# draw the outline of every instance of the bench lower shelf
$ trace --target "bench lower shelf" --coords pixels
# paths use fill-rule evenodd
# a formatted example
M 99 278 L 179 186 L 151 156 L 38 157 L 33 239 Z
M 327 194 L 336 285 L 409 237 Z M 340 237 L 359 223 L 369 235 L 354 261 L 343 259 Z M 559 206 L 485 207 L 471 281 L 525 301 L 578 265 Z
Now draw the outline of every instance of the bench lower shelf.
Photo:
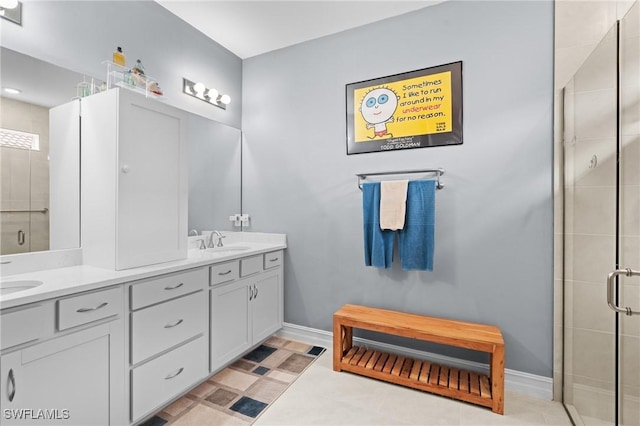
M 491 379 L 485 375 L 423 361 L 364 348 L 364 347 L 353 346 L 341 358 L 339 367 L 341 371 L 346 371 L 381 380 L 445 396 L 487 407 L 492 408 L 493 404 L 491 392 Z

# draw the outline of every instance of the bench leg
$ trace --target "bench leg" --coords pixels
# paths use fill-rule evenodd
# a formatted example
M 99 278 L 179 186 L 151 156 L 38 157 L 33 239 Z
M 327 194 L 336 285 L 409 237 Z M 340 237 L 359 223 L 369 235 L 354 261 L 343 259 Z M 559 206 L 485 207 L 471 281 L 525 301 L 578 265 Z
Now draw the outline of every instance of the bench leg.
M 490 372 L 493 404 L 492 411 L 499 414 L 504 414 L 504 346 L 500 345 L 501 346 L 495 346 L 491 355 L 490 368 Z
M 342 332 L 343 328 L 338 320 L 334 319 L 333 328 L 333 370 L 339 372 L 341 371 L 340 365 L 343 354 L 343 343 Z
M 351 349 L 352 345 L 352 338 L 353 334 L 352 327 L 347 327 L 342 325 L 339 320 L 334 319 L 333 330 L 333 371 L 341 371 L 341 360 L 345 353 Z

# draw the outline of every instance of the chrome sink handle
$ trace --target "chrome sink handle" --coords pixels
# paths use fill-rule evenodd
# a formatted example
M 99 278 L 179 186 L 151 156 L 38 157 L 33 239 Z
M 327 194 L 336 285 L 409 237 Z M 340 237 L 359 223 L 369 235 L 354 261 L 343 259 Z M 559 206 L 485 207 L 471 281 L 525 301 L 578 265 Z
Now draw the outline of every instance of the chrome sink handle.
M 624 275 L 629 277 L 634 276 L 640 276 L 640 271 L 635 271 L 629 268 L 624 269 L 619 269 L 615 270 L 608 274 L 607 281 L 607 301 L 610 308 L 616 312 L 623 313 L 628 316 L 640 314 L 640 311 L 634 311 L 629 307 L 625 307 L 623 308 L 616 305 L 613 300 L 614 298 L 614 292 L 615 278 L 619 275 Z

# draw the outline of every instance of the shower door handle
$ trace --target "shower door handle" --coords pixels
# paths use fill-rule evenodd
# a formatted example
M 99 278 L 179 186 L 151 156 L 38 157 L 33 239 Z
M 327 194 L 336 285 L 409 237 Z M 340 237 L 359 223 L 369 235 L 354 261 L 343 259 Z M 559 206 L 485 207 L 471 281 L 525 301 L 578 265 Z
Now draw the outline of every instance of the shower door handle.
M 618 269 L 613 271 L 608 275 L 607 282 L 607 301 L 610 308 L 616 312 L 625 314 L 629 316 L 634 315 L 640 314 L 640 310 L 633 310 L 629 307 L 621 307 L 615 304 L 614 300 L 614 296 L 615 278 L 619 275 L 624 275 L 629 277 L 634 276 L 640 276 L 640 271 L 636 271 L 629 268 L 624 269 Z
M 18 229 L 18 237 L 17 235 L 18 240 L 18 244 L 20 245 L 24 245 L 25 241 L 25 234 L 24 230 L 20 229 L 19 231 Z

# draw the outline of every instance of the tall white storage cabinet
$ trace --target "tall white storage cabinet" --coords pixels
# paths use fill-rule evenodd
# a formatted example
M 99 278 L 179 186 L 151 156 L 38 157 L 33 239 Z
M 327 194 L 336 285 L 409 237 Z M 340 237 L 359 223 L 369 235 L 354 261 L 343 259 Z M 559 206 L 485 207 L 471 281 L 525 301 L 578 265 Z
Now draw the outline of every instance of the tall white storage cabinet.
M 82 99 L 81 106 L 81 236 L 84 264 L 119 270 L 186 258 L 187 252 L 187 213 L 188 197 L 187 174 L 187 117 L 185 112 L 124 89 L 114 89 Z

